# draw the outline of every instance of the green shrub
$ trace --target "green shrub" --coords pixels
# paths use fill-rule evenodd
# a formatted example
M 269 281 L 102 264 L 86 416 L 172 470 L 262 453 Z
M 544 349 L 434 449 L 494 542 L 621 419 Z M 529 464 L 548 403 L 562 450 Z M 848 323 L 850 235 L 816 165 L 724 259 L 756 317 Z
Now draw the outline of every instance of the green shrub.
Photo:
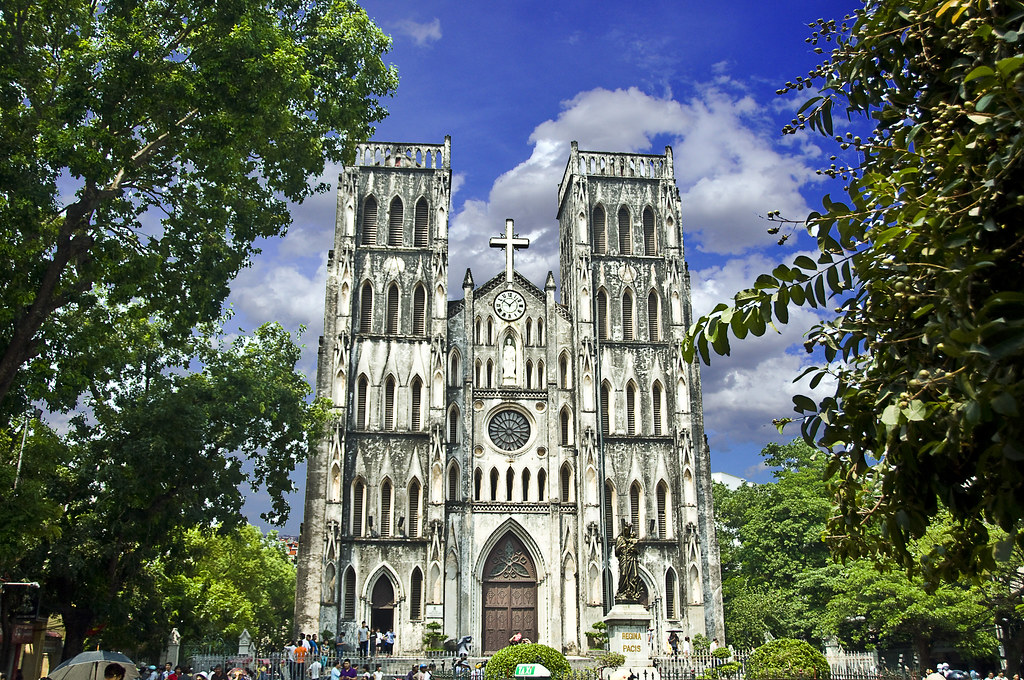
M 621 667 L 625 662 L 625 657 L 623 654 L 609 651 L 602 654 L 597 657 L 596 660 L 598 667 Z
M 783 638 L 779 638 L 769 642 L 754 650 L 747 662 L 747 671 L 746 675 L 749 680 L 770 680 L 780 678 L 794 678 L 798 676 L 828 680 L 830 673 L 828 662 L 823 654 L 805 641 Z
M 570 669 L 568 662 L 562 654 L 550 647 L 542 644 L 532 643 L 526 644 L 510 645 L 492 655 L 485 668 L 485 680 L 495 680 L 512 677 L 518 664 L 531 663 L 540 663 L 550 671 L 552 680 L 560 680 L 566 676 Z
M 425 633 L 423 639 L 423 643 L 426 650 L 433 651 L 438 651 L 443 650 L 443 642 L 447 637 L 442 631 L 443 627 L 442 624 L 436 621 L 432 621 L 425 626 Z
M 593 630 L 585 632 L 591 649 L 603 649 L 608 640 L 608 636 L 606 632 L 607 624 L 602 621 L 598 621 L 591 626 Z
M 704 653 L 708 651 L 710 647 L 710 640 L 705 635 L 698 633 L 692 637 L 692 646 L 695 653 Z

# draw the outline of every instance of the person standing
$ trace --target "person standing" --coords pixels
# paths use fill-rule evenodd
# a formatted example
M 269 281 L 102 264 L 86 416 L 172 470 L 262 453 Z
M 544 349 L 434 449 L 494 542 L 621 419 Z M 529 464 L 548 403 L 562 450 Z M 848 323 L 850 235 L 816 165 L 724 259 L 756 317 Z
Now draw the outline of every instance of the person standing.
M 321 676 L 322 666 L 319 656 L 313 654 L 311 663 L 309 665 L 308 673 L 311 680 L 319 680 L 320 676 Z
M 350 660 L 346 658 L 343 663 L 342 671 L 341 674 L 342 680 L 355 680 L 357 677 L 357 669 L 353 666 L 351 664 Z
M 369 637 L 369 629 L 368 629 L 365 621 L 362 621 L 357 633 L 357 641 L 359 649 L 359 653 L 360 657 L 366 657 L 369 653 L 368 647 Z
M 678 657 L 679 638 L 676 632 L 672 631 L 668 638 L 668 642 L 671 648 L 673 657 Z
M 383 680 L 383 673 L 381 664 L 377 664 L 375 669 L 372 675 L 372 680 Z
M 683 643 L 683 653 L 685 657 L 689 657 L 692 655 L 693 651 L 692 643 L 689 636 L 685 636 Z
M 304 680 L 306 673 L 306 663 L 309 649 L 306 645 L 304 635 L 300 634 L 300 639 L 294 650 L 295 664 L 293 676 L 293 680 Z
M 286 665 L 288 680 L 302 680 L 295 676 L 295 669 L 296 653 L 297 646 L 294 640 L 291 640 L 285 647 L 285 657 L 284 661 Z
M 393 656 L 395 639 L 395 634 L 392 627 L 390 627 L 385 635 L 386 652 L 388 656 Z
M 342 675 L 342 662 L 339 656 L 336 661 L 331 671 L 331 680 L 341 680 Z

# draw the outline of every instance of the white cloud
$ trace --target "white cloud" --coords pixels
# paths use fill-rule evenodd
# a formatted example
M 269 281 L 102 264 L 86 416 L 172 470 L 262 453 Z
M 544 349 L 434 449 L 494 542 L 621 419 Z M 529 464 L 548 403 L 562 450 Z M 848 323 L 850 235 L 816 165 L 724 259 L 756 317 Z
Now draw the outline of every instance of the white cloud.
M 287 328 L 294 328 L 302 324 L 313 325 L 323 318 L 324 294 L 326 287 L 326 252 L 322 252 L 318 266 L 305 269 L 293 263 L 268 264 L 266 260 L 257 261 L 254 266 L 243 271 L 237 278 L 232 290 L 232 301 L 235 308 L 248 319 L 256 320 L 256 325 L 265 321 L 277 321 Z
M 440 40 L 442 35 L 440 18 L 435 17 L 431 21 L 422 23 L 408 19 L 398 22 L 396 31 L 397 33 L 411 37 L 417 46 L 425 46 L 430 43 Z

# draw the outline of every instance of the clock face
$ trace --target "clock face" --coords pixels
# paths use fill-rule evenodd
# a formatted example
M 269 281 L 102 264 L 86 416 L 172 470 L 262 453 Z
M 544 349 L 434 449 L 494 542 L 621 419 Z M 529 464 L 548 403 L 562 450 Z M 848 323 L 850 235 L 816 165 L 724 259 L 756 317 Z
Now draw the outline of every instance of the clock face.
M 495 297 L 493 304 L 496 314 L 502 319 L 506 321 L 513 321 L 521 317 L 525 312 L 525 300 L 521 294 L 513 290 L 504 290 Z
M 525 446 L 530 437 L 531 430 L 530 425 L 525 415 L 516 410 L 508 409 L 499 412 L 492 417 L 488 426 L 488 433 L 492 442 L 499 448 L 505 451 L 514 451 Z

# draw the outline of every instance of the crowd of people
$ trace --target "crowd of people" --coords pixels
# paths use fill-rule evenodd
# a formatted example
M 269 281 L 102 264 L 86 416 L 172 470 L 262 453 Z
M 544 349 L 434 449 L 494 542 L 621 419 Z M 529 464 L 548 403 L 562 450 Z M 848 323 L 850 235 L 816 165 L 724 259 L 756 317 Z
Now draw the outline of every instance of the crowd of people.
M 989 672 L 985 677 L 973 669 L 968 671 L 952 669 L 949 663 L 940 663 L 935 670 L 928 669 L 924 676 L 925 680 L 1011 680 L 1002 670 L 995 672 Z M 1013 674 L 1012 680 L 1020 680 L 1020 674 Z

